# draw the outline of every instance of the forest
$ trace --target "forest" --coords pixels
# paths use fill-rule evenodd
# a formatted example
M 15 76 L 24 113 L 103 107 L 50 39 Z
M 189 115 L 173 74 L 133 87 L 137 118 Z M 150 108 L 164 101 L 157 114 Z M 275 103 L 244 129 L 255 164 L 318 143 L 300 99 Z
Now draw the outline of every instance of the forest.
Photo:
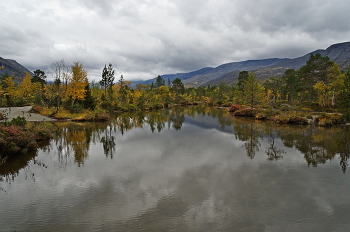
M 123 75 L 115 81 L 115 71 L 112 64 L 105 65 L 101 73 L 101 80 L 97 82 L 88 82 L 88 74 L 81 63 L 75 62 L 71 65 L 65 64 L 64 60 L 54 61 L 51 66 L 54 81 L 50 83 L 46 82 L 47 77 L 44 71 L 38 70 L 34 71 L 34 77 L 27 73 L 20 83 L 15 83 L 18 78 L 5 74 L 0 77 L 0 107 L 13 106 L 32 105 L 34 112 L 57 118 L 77 118 L 89 120 L 99 119 L 96 115 L 120 111 L 130 111 L 149 110 L 166 107 L 172 104 L 190 105 L 197 104 L 205 104 L 211 106 L 217 106 L 228 107 L 232 105 L 238 105 L 250 109 L 260 108 L 276 110 L 288 108 L 299 111 L 340 112 L 348 122 L 350 118 L 350 71 L 341 71 L 336 63 L 330 60 L 327 56 L 323 57 L 319 54 L 311 54 L 306 64 L 297 70 L 289 69 L 280 77 L 270 77 L 265 80 L 260 80 L 254 72 L 241 71 L 235 85 L 220 84 L 219 86 L 203 86 L 196 88 L 186 88 L 179 77 L 171 81 L 158 76 L 155 82 L 149 85 L 137 85 L 132 88 L 132 82 L 124 80 Z
M 100 82 L 88 82 L 88 74 L 81 63 L 77 62 L 70 66 L 65 64 L 64 60 L 54 61 L 51 66 L 54 80 L 50 84 L 44 71 L 36 70 L 32 77 L 28 72 L 20 82 L 18 78 L 5 74 L 0 77 L 0 107 L 32 105 L 32 113 L 37 113 L 61 120 L 88 121 L 104 121 L 109 120 L 111 116 L 124 112 L 151 110 L 170 107 L 174 105 L 200 105 L 227 108 L 233 116 L 251 116 L 257 119 L 265 119 L 281 123 L 306 124 L 315 123 L 320 126 L 329 126 L 337 124 L 343 124 L 350 121 L 350 70 L 342 71 L 335 62 L 331 61 L 327 56 L 323 57 L 318 53 L 310 57 L 304 66 L 297 70 L 289 69 L 280 77 L 270 77 L 265 80 L 260 80 L 254 72 L 240 71 L 237 82 L 232 86 L 223 83 L 218 86 L 203 86 L 196 88 L 186 88 L 179 77 L 171 81 L 158 76 L 155 82 L 149 85 L 139 85 L 134 86 L 122 76 L 115 82 L 115 71 L 111 63 L 102 69 Z M 3 162 L 10 155 L 38 148 L 38 142 L 52 138 L 52 125 L 44 122 L 39 124 L 27 123 L 24 117 L 13 118 L 11 121 L 7 119 L 6 110 L 1 110 L 0 115 L 0 148 L 0 161 Z

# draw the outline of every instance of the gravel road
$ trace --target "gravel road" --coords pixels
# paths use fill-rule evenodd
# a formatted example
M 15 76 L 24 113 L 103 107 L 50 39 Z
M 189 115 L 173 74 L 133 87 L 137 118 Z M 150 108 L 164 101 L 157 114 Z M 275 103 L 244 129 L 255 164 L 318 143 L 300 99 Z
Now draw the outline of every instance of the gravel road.
M 12 118 L 16 118 L 17 116 L 26 117 L 24 118 L 28 121 L 56 121 L 56 120 L 42 115 L 33 113 L 29 113 L 29 112 L 32 107 L 30 106 L 26 106 L 22 107 L 4 107 L 6 108 L 1 107 L 0 109 L 0 113 L 7 114 L 8 114 L 8 119 L 11 120 Z

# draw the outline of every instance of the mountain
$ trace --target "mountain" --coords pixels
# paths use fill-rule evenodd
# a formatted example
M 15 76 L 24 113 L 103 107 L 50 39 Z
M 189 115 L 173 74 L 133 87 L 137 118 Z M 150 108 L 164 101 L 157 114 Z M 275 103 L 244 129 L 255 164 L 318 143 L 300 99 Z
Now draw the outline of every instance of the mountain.
M 161 77 L 165 80 L 166 84 L 167 84 L 168 79 L 171 81 L 175 80 L 177 78 L 181 79 L 183 81 L 198 75 L 201 75 L 206 73 L 213 69 L 214 68 L 206 67 L 208 68 L 203 68 L 198 70 L 187 73 L 169 74 L 162 75 Z M 150 79 L 145 81 L 132 82 L 135 87 L 137 84 L 141 84 L 145 85 L 150 84 L 153 82 L 154 83 L 156 82 L 156 78 L 152 78 L 154 79 Z
M 298 70 L 301 66 L 305 65 L 311 54 L 315 54 L 319 53 L 323 56 L 328 56 L 330 59 L 338 64 L 341 70 L 347 70 L 350 66 L 350 42 L 345 42 L 332 45 L 325 50 L 320 49 L 307 54 L 301 57 L 286 60 L 281 62 L 262 69 L 258 67 L 251 69 L 252 70 L 244 69 L 244 70 L 249 71 L 254 71 L 259 79 L 265 80 L 269 77 L 274 76 L 282 76 L 287 69 L 293 69 Z M 215 79 L 209 81 L 201 85 L 205 86 L 210 85 L 218 85 L 221 83 L 225 83 L 231 85 L 235 84 L 237 81 L 238 75 L 240 71 L 243 71 L 242 69 L 231 72 L 227 73 Z
M 20 64 L 16 61 L 11 59 L 5 59 L 1 57 L 0 58 L 0 67 L 4 67 L 1 69 L 0 70 L 0 76 L 1 76 L 7 73 L 9 75 L 13 77 L 17 77 L 21 79 L 24 77 L 26 72 L 33 76 L 33 73 Z
M 223 75 L 233 71 L 239 70 L 243 70 L 250 71 L 258 69 L 263 69 L 282 62 L 287 60 L 289 59 L 270 58 L 272 59 L 254 60 L 250 60 L 238 62 L 229 63 L 221 65 L 213 69 L 212 69 L 205 73 L 200 75 L 197 75 L 182 82 L 184 83 L 186 87 L 197 87 L 217 78 L 219 78 Z
M 350 42 L 345 42 L 343 43 L 333 44 L 325 50 L 321 49 L 311 52 L 303 56 L 292 59 L 282 59 L 276 58 L 257 60 L 250 60 L 238 62 L 234 62 L 221 65 L 215 68 L 205 68 L 195 71 L 187 73 L 184 73 L 161 75 L 166 82 L 169 78 L 171 81 L 178 77 L 182 80 L 186 87 L 195 87 L 211 85 L 218 85 L 221 83 L 226 83 L 233 86 L 237 81 L 238 76 L 240 71 L 254 71 L 257 75 L 259 79 L 263 80 L 273 76 L 282 76 L 287 69 L 298 69 L 302 66 L 305 65 L 311 54 L 319 53 L 323 56 L 328 56 L 333 61 L 337 63 L 342 70 L 350 69 Z M 147 84 L 155 83 L 156 78 L 138 83 Z

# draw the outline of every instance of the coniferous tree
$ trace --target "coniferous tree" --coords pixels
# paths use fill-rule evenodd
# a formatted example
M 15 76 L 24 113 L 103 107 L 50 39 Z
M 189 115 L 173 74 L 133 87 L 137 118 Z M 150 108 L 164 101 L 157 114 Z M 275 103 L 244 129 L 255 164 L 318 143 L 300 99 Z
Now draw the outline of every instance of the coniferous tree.
M 310 57 L 304 66 L 301 67 L 298 72 L 299 81 L 301 82 L 303 87 L 302 90 L 303 97 L 307 94 L 309 95 L 309 102 L 313 101 L 316 95 L 315 91 L 313 87 L 316 83 L 320 81 L 327 82 L 327 77 L 329 72 L 329 68 L 333 65 L 333 63 L 326 55 L 325 57 L 321 56 L 322 55 L 318 53 L 316 54 L 311 54 Z M 304 100 L 303 98 L 301 99 Z
M 172 85 L 172 89 L 174 90 L 176 97 L 176 101 L 180 100 L 179 99 L 179 95 L 184 93 L 184 85 L 181 80 L 182 79 L 177 78 L 173 80 Z
M 155 87 L 158 88 L 165 85 L 165 81 L 159 74 L 156 80 Z
M 292 103 L 296 98 L 297 93 L 300 88 L 300 84 L 299 80 L 297 76 L 297 72 L 293 69 L 287 69 L 282 77 L 282 81 L 284 84 L 283 93 L 284 91 L 284 96 L 286 96 L 289 103 Z
M 345 75 L 343 88 L 341 90 L 338 96 L 339 100 L 338 99 L 340 109 L 347 121 L 350 121 L 350 71 L 347 71 L 347 72 Z
M 245 96 L 244 100 L 246 104 L 251 106 L 253 108 L 257 105 L 263 101 L 264 93 L 264 88 L 260 82 L 257 78 L 255 73 L 254 72 L 250 72 L 248 76 L 244 83 L 244 88 Z
M 90 86 L 88 83 L 85 87 L 85 96 L 83 102 L 84 108 L 87 108 L 93 110 L 95 108 L 96 104 L 95 105 L 95 100 L 92 95 Z
M 107 94 L 107 89 L 112 87 L 113 86 L 115 77 L 114 78 L 115 70 L 113 68 L 111 62 L 107 68 L 105 64 L 105 66 L 102 72 L 102 81 L 101 79 L 100 84 L 104 89 L 105 95 Z
M 37 82 L 43 84 L 41 85 L 45 85 L 46 84 L 46 80 L 47 76 L 46 76 L 45 72 L 38 69 L 39 70 L 36 70 L 34 71 L 34 75 L 31 80 L 32 83 L 36 83 Z

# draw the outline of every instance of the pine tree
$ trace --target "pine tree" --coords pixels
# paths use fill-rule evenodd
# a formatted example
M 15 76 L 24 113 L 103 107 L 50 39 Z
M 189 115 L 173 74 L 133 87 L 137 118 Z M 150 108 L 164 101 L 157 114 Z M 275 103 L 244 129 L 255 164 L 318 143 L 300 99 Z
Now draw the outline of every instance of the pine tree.
M 347 71 L 347 73 L 345 75 L 343 88 L 341 90 L 338 96 L 339 107 L 340 109 L 347 121 L 350 121 L 350 71 Z
M 165 81 L 159 74 L 156 80 L 155 87 L 158 88 L 165 85 Z
M 255 73 L 254 72 L 250 72 L 248 76 L 244 83 L 244 85 L 245 99 L 244 97 L 245 104 L 249 105 L 253 108 L 258 104 L 262 102 L 264 95 L 264 88 L 257 78 Z
M 108 67 L 107 69 L 106 64 L 102 72 L 102 80 L 100 81 L 100 85 L 104 88 L 105 94 L 106 96 L 107 89 L 112 87 L 113 86 L 115 77 L 114 78 L 115 70 L 113 68 L 111 62 Z

